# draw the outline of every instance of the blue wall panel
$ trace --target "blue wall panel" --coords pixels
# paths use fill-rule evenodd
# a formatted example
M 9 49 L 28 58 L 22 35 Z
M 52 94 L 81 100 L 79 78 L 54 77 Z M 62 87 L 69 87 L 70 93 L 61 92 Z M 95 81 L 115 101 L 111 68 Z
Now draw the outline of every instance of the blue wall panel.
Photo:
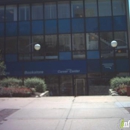
M 112 31 L 112 17 L 100 17 L 99 19 L 99 23 L 100 31 Z
M 57 21 L 55 20 L 46 20 L 45 25 L 45 34 L 56 34 L 57 32 Z
M 70 28 L 70 20 L 68 19 L 62 19 L 64 20 L 59 20 L 58 23 L 58 27 L 59 31 L 58 29 L 59 33 L 70 33 L 71 29 Z
M 32 34 L 44 34 L 43 29 L 44 25 L 43 27 L 43 21 L 32 21 Z
M 98 30 L 98 19 L 96 18 L 86 18 L 86 32 L 97 32 Z
M 11 23 L 6 23 L 6 36 L 17 36 L 17 22 L 9 22 Z
M 19 22 L 19 35 L 30 35 L 30 22 L 25 22 L 27 21 L 23 22 Z
M 126 31 L 127 30 L 127 26 L 126 17 L 124 16 L 117 16 L 119 17 L 115 17 L 113 18 L 114 22 L 114 30 L 117 31 Z
M 75 33 L 79 33 L 80 31 L 80 33 L 84 32 L 84 19 L 72 19 L 72 32 Z

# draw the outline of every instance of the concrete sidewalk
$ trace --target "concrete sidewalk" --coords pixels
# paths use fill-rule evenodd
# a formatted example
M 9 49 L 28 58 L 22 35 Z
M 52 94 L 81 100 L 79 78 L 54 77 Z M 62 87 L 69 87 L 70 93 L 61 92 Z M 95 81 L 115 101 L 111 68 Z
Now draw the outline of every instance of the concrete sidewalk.
M 55 97 L 33 98 L 0 98 L 0 130 L 120 130 L 120 123 L 121 119 L 125 119 L 125 121 L 129 121 L 130 119 L 130 97 L 124 96 L 81 96 L 77 97 Z M 129 128 L 124 128 L 124 130 L 130 130 L 130 126 Z

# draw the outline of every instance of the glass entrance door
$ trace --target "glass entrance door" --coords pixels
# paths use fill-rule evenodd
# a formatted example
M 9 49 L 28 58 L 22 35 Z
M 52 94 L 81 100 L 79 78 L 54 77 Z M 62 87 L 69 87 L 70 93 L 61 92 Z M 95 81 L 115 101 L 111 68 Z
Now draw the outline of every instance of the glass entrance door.
M 75 93 L 76 96 L 85 95 L 85 79 L 76 79 Z

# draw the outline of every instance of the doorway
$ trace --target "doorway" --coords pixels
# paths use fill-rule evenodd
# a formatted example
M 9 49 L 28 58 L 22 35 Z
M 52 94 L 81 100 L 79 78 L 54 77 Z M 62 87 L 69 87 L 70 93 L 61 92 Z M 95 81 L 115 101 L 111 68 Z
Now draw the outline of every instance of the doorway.
M 75 85 L 75 96 L 78 96 L 85 95 L 85 79 L 75 79 L 76 84 Z

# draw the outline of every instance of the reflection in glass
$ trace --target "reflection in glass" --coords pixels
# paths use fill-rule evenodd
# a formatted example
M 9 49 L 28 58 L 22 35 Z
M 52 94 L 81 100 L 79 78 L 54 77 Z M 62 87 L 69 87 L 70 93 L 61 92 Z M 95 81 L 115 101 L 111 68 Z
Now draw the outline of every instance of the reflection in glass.
M 4 16 L 4 6 L 0 6 L 0 22 L 3 22 L 5 17 Z
M 87 50 L 97 50 L 98 48 L 98 39 L 99 37 L 97 33 L 87 33 L 86 36 L 86 44 Z
M 70 7 L 69 2 L 58 2 L 58 18 L 69 18 L 70 16 Z
M 36 60 L 40 60 L 44 59 L 44 43 L 43 45 L 44 41 L 43 35 L 38 35 L 36 36 L 32 36 L 32 45 L 33 43 L 32 48 L 32 52 L 33 54 L 32 59 Z M 34 48 L 35 43 L 36 44 L 40 44 L 41 47 L 40 50 L 36 51 Z
M 99 8 L 98 7 L 99 11 L 99 16 L 111 16 L 111 0 L 98 0 L 98 4 Z
M 32 42 L 30 42 L 30 37 L 26 36 L 19 36 L 18 39 L 18 52 L 21 53 L 27 53 L 31 51 L 31 46 L 28 45 Z
M 83 17 L 84 16 L 83 11 L 83 1 L 72 1 L 71 4 L 71 16 L 74 17 Z
M 86 89 L 86 75 L 74 75 L 74 80 L 75 92 L 75 96 L 84 95 L 85 95 L 87 90 Z
M 59 96 L 59 81 L 58 76 L 46 76 L 46 78 L 47 90 L 49 90 L 50 97 L 51 96 Z
M 73 59 L 85 59 L 85 51 L 74 51 L 73 54 Z
M 60 92 L 61 96 L 72 96 L 73 94 L 73 89 L 72 76 L 68 75 L 64 76 L 61 76 L 60 79 Z
M 128 57 L 128 51 L 127 47 L 128 49 L 127 37 L 127 33 L 125 32 L 114 32 L 114 38 L 118 43 L 117 48 L 116 46 L 115 53 L 116 57 Z
M 4 38 L 2 37 L 0 37 L 0 49 L 3 53 L 4 51 Z
M 57 43 L 57 36 L 55 35 L 46 35 L 45 38 L 45 42 L 46 56 L 45 54 L 46 59 L 57 59 L 58 57 Z
M 71 49 L 71 39 L 70 34 L 62 34 L 60 35 L 59 36 L 59 51 L 70 51 Z
M 36 5 L 32 5 L 32 20 L 43 19 L 43 5 L 41 4 L 34 4 Z
M 80 33 L 81 34 L 72 34 L 72 46 L 73 50 L 85 50 L 85 45 L 84 38 L 84 34 Z
M 114 56 L 114 49 L 110 49 L 112 50 L 107 50 L 101 51 L 101 58 L 106 59 L 115 57 Z
M 45 19 L 56 19 L 57 16 L 56 11 L 56 3 L 50 2 L 52 3 L 45 3 Z
M 30 6 L 28 5 L 20 5 L 19 8 L 19 18 L 20 22 L 22 20 L 30 20 Z
M 123 77 L 130 76 L 130 73 L 126 72 L 118 72 L 116 76 L 119 77 Z
M 113 15 L 124 15 L 125 13 L 125 0 L 112 0 L 113 10 Z
M 6 53 L 17 53 L 17 37 L 6 37 Z
M 92 17 L 97 16 L 97 0 L 85 0 L 85 16 L 88 17 Z
M 17 6 L 15 5 L 9 5 L 11 6 L 6 6 L 6 21 L 17 21 Z
M 109 91 L 110 83 L 110 79 L 108 78 L 109 79 L 105 78 L 107 79 L 103 78 L 97 78 L 95 79 L 88 79 L 89 87 L 89 95 L 108 95 Z
M 100 35 L 100 45 L 102 50 L 106 50 L 111 49 L 111 42 L 113 39 L 112 32 L 101 32 Z
M 101 74 L 99 73 L 88 73 L 88 78 L 97 78 L 101 77 Z

